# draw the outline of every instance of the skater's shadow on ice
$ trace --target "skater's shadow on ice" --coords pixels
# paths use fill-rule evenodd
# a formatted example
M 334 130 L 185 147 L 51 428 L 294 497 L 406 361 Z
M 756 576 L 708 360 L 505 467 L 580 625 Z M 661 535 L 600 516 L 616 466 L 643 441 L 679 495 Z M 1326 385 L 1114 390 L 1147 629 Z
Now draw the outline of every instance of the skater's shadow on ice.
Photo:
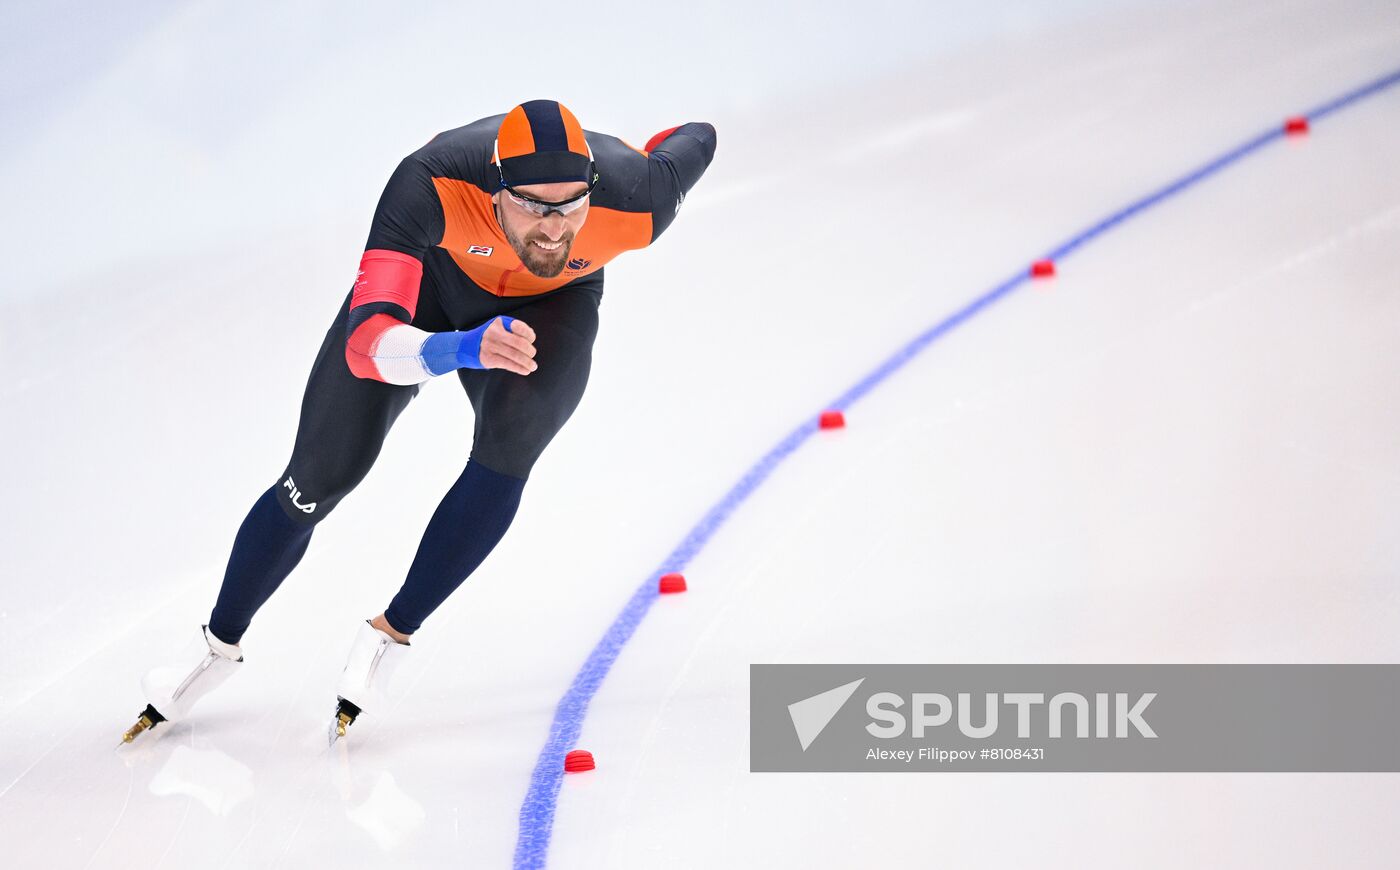
M 149 756 L 132 759 L 138 762 L 159 760 L 163 755 L 164 761 L 149 783 L 149 792 L 158 797 L 185 796 L 202 805 L 213 815 L 227 817 L 240 804 L 252 797 L 254 791 L 252 770 L 226 753 L 213 748 L 199 748 L 168 742 L 148 747 Z
M 390 772 L 375 765 L 351 765 L 351 753 L 343 742 L 332 749 L 332 778 L 345 807 L 345 813 L 348 820 L 368 833 L 382 851 L 392 851 L 425 822 L 427 814 L 423 806 L 400 788 Z

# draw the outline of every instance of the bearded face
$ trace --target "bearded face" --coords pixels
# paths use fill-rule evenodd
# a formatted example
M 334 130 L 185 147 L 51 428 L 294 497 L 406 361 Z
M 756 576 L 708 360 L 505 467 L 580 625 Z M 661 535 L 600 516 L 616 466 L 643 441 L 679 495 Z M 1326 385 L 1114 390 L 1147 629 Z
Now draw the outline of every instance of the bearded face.
M 536 277 L 551 278 L 558 276 L 565 268 L 577 233 L 583 224 L 589 208 L 586 204 L 566 216 L 554 211 L 544 217 L 539 217 L 519 205 L 503 190 L 494 195 L 497 217 L 507 240 L 527 270 Z M 518 193 L 547 202 L 561 202 L 580 195 L 587 186 L 577 182 L 521 186 Z

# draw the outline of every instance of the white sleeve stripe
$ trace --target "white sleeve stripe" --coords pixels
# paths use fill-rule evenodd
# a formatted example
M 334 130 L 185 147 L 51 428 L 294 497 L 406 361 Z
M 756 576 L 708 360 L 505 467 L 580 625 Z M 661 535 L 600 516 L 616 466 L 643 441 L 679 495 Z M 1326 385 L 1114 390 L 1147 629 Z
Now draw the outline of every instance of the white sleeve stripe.
M 433 377 L 424 364 L 422 357 L 422 347 L 431 334 L 408 324 L 399 324 L 388 328 L 380 335 L 370 349 L 370 356 L 383 381 L 399 385 L 410 385 L 420 383 Z

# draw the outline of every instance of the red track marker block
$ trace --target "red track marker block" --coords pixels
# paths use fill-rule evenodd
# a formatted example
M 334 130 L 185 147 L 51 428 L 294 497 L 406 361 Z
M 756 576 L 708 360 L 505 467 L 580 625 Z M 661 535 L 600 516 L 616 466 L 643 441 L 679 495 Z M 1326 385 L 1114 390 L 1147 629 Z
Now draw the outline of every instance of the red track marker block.
M 581 772 L 595 769 L 595 763 L 592 754 L 585 750 L 574 750 L 567 753 L 564 764 L 565 772 Z
M 831 429 L 844 428 L 845 424 L 844 416 L 842 412 L 838 410 L 828 410 L 821 413 L 819 420 L 819 425 L 822 430 Z
M 1031 267 L 1030 273 L 1033 278 L 1047 278 L 1055 276 L 1056 270 L 1054 261 L 1049 259 L 1042 259 L 1034 262 Z
M 669 573 L 660 577 L 658 589 L 661 594 L 666 594 L 677 593 L 686 591 L 687 587 L 686 581 L 683 575 L 679 573 Z
M 1289 117 L 1285 122 L 1284 127 L 1285 134 L 1293 136 L 1306 135 L 1310 129 L 1309 120 L 1303 116 Z

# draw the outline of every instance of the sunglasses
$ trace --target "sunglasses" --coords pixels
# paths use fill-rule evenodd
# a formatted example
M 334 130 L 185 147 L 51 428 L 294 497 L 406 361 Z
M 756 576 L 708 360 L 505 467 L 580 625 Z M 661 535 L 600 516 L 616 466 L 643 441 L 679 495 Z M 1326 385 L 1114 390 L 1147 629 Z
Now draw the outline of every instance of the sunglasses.
M 510 199 L 518 206 L 537 218 L 544 218 L 554 211 L 565 217 L 584 206 L 598 180 L 598 175 L 594 172 L 592 181 L 582 193 L 567 200 L 552 202 L 537 199 L 521 193 L 503 184 L 503 188 Z

